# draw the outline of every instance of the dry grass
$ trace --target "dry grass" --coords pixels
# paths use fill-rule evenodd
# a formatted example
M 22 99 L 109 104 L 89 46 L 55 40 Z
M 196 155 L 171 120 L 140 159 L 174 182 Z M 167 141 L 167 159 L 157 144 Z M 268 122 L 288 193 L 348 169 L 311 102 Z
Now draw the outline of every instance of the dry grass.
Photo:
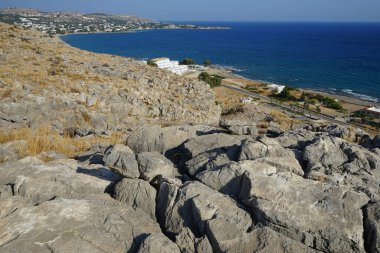
M 49 152 L 56 152 L 65 155 L 69 157 L 73 157 L 79 153 L 88 150 L 93 144 L 107 144 L 111 145 L 122 142 L 122 135 L 119 133 L 115 133 L 107 138 L 96 136 L 77 138 L 72 138 L 68 135 L 61 135 L 57 132 L 52 130 L 51 126 L 43 126 L 35 130 L 28 128 L 13 129 L 9 131 L 0 133 L 0 143 L 5 143 L 17 140 L 25 140 L 28 146 L 20 148 L 19 153 L 24 157 L 26 156 L 37 155 L 44 151 Z
M 286 129 L 285 130 L 290 128 L 292 124 L 299 123 L 299 122 L 291 118 L 286 114 L 276 110 L 272 110 L 270 114 L 280 125 L 282 129 Z

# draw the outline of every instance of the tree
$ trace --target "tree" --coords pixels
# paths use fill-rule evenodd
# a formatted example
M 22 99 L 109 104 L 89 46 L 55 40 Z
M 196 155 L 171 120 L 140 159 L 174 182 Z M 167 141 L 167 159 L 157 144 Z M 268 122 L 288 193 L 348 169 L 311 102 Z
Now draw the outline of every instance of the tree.
M 183 65 L 193 65 L 197 63 L 193 60 L 194 59 L 189 58 L 186 58 L 178 64 Z
M 207 67 L 211 65 L 211 61 L 209 60 L 205 60 L 203 63 L 204 66 Z
M 150 60 L 148 60 L 147 63 L 147 65 L 155 67 L 159 67 L 158 66 L 154 61 Z
M 198 77 L 199 80 L 207 82 L 205 81 L 210 78 L 210 75 L 206 72 L 201 72 Z
M 199 74 L 198 79 L 205 82 L 209 84 L 211 88 L 213 88 L 221 85 L 222 81 L 222 78 L 218 76 L 210 76 L 207 72 L 203 72 Z

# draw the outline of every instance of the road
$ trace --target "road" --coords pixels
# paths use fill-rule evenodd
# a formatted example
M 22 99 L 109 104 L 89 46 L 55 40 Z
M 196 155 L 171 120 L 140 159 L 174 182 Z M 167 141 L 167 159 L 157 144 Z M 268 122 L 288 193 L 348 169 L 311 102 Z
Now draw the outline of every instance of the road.
M 221 85 L 226 88 L 249 96 L 254 98 L 259 99 L 274 106 L 290 112 L 298 113 L 304 111 L 303 107 L 297 106 L 291 106 L 287 104 L 281 103 L 283 104 L 276 104 L 272 103 L 272 99 L 266 96 L 265 96 L 245 90 L 241 88 L 230 85 L 224 84 Z M 307 114 L 300 113 L 301 117 L 301 118 L 308 119 L 319 120 L 323 120 L 345 126 L 349 126 L 359 128 L 367 132 L 369 132 L 376 135 L 378 133 L 374 131 L 369 129 L 366 129 L 359 125 L 351 123 L 344 122 L 337 120 L 333 117 L 320 113 L 312 111 L 307 111 Z M 297 108 L 296 111 L 293 109 Z

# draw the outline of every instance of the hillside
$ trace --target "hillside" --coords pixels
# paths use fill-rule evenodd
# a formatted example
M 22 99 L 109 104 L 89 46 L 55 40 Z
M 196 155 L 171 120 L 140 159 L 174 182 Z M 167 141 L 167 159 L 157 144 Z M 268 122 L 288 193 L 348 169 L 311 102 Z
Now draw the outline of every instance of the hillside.
M 42 125 L 50 127 L 60 133 L 71 131 L 83 137 L 90 134 L 105 135 L 111 135 L 116 132 L 127 131 L 135 129 L 143 124 L 196 123 L 215 123 L 219 121 L 220 109 L 215 103 L 215 97 L 213 92 L 207 84 L 194 80 L 181 77 L 146 65 L 141 62 L 126 58 L 91 53 L 70 47 L 57 38 L 49 36 L 43 33 L 4 24 L 0 24 L 0 57 L 1 61 L 0 76 L 0 125 L 4 132 L 13 129 L 30 127 L 36 129 Z

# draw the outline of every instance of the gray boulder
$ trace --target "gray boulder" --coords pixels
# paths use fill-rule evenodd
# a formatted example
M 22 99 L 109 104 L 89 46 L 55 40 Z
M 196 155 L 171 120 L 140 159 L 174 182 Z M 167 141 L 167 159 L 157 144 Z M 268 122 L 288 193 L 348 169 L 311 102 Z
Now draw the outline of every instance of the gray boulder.
M 187 140 L 196 136 L 209 133 L 209 132 L 218 131 L 215 128 L 206 126 L 193 126 L 186 125 L 182 126 L 172 126 L 163 128 L 156 126 L 145 127 L 133 133 L 129 136 L 127 140 L 127 144 L 135 153 L 150 152 L 157 152 L 163 154 L 179 146 Z
M 373 142 L 373 147 L 376 148 L 380 148 L 380 135 L 378 135 L 374 137 Z
M 169 160 L 164 156 L 159 153 L 155 152 L 145 152 L 138 154 L 137 159 L 139 167 L 140 174 L 142 179 L 146 180 L 149 182 L 153 182 L 158 177 L 169 178 L 173 178 L 179 174 L 176 169 L 170 160 Z
M 348 187 L 356 191 L 360 191 L 364 193 L 374 201 L 379 200 L 380 187 L 378 183 L 380 179 L 380 155 L 369 151 L 362 147 L 356 144 L 349 143 L 337 138 L 326 137 L 317 139 L 311 144 L 305 148 L 304 157 L 306 163 L 307 161 L 305 175 L 307 178 L 332 184 L 334 185 Z
M 161 226 L 168 233 L 176 235 L 180 234 L 186 226 L 199 236 L 207 235 L 211 243 L 214 252 L 246 252 L 249 248 L 251 241 L 249 232 L 252 222 L 249 214 L 235 204 L 233 200 L 221 194 L 198 182 L 188 182 L 181 186 L 162 184 L 158 196 L 158 215 Z
M 309 131 L 301 128 L 302 129 L 293 129 L 285 132 L 276 138 L 276 139 L 281 146 L 285 148 L 289 148 L 302 150 L 309 144 L 318 136 L 322 134 Z
M 6 143 L 0 144 L 0 162 L 16 161 L 17 160 L 21 158 L 23 151 L 27 150 L 27 142 L 23 140 L 18 140 L 9 142 Z
M 376 203 L 372 203 L 368 204 L 364 210 L 364 239 L 366 243 L 366 248 L 367 252 L 373 253 L 380 252 L 380 205 L 377 201 Z
M 265 224 L 280 233 L 304 244 L 314 249 L 326 252 L 364 252 L 363 231 L 363 220 L 361 208 L 368 202 L 368 198 L 364 194 L 360 194 L 346 189 L 342 189 L 331 185 L 309 180 L 306 180 L 299 176 L 291 173 L 282 173 L 270 174 L 246 172 L 243 176 L 242 186 L 239 198 L 251 211 L 254 216 L 256 221 Z
M 204 236 L 200 238 L 196 238 L 192 232 L 189 228 L 186 227 L 182 229 L 182 231 L 176 237 L 176 243 L 179 247 L 181 251 L 181 253 L 213 253 L 211 245 L 206 236 Z
M 219 125 L 223 128 L 227 130 L 230 134 L 237 135 L 256 135 L 258 131 L 257 127 L 255 122 L 247 122 L 240 120 L 232 119 L 225 119 L 221 120 Z
M 137 253 L 181 253 L 181 252 L 177 245 L 174 243 L 164 235 L 160 233 L 156 233 L 158 234 L 152 234 L 145 238 L 140 247 Z
M 56 160 L 48 163 L 43 162 L 34 157 L 28 157 L 18 161 L 0 165 L 0 187 L 1 192 L 5 191 L 9 193 L 9 187 L 11 187 L 12 195 L 25 197 L 31 205 L 36 205 L 58 197 L 71 198 L 104 198 L 109 191 L 113 184 L 121 179 L 120 177 L 111 171 L 99 165 L 95 165 L 81 166 L 77 161 L 69 159 Z
M 230 135 L 226 134 L 218 133 L 217 134 L 213 134 L 200 136 L 193 138 L 187 141 L 184 145 L 184 149 L 187 154 L 189 158 L 193 158 L 200 154 L 205 152 L 212 151 L 220 149 L 224 150 L 228 150 L 232 148 L 240 146 L 242 141 L 245 138 L 238 136 Z
M 146 234 L 153 233 L 160 233 L 160 226 L 143 213 L 135 210 L 114 200 L 83 200 L 58 198 L 54 200 L 45 202 L 37 206 L 20 206 L 11 213 L 6 216 L 0 216 L 0 251 L 4 253 L 10 253 L 17 252 L 21 253 L 34 252 L 48 253 L 53 252 L 92 252 L 96 253 L 113 252 L 136 252 Z M 0 207 L 0 213 L 9 206 L 1 204 Z
M 241 151 L 239 156 L 239 160 L 252 160 L 265 157 L 284 157 L 293 156 L 294 158 L 294 153 L 290 150 L 284 148 L 278 143 L 276 139 L 269 138 L 267 137 L 263 137 L 256 141 L 254 140 L 246 140 L 242 146 Z
M 336 124 L 330 124 L 322 129 L 321 131 L 327 133 L 331 136 L 336 137 L 352 142 L 357 142 L 361 141 L 362 138 L 367 135 L 367 133 L 359 128 L 355 129 L 351 127 L 347 127 Z
M 138 208 L 142 210 L 150 216 L 152 220 L 156 219 L 155 211 L 156 207 L 155 199 L 156 197 L 156 189 L 151 186 L 148 182 L 142 180 L 136 179 L 131 179 L 125 178 L 115 185 L 114 192 L 114 198 L 119 201 L 124 203 L 134 208 Z
M 103 158 L 105 166 L 109 167 L 113 171 L 124 177 L 131 178 L 139 178 L 140 174 L 136 157 L 132 150 L 128 147 L 124 145 L 120 144 L 115 145 L 110 147 L 106 150 L 104 158 Z
M 255 160 L 261 163 L 264 163 L 276 167 L 278 171 L 287 172 L 291 172 L 301 176 L 303 176 L 304 172 L 300 164 L 296 158 L 294 151 L 282 147 L 276 139 L 272 139 L 267 137 L 264 137 L 256 141 L 252 140 L 245 141 L 241 148 L 239 159 L 240 161 L 245 160 Z
M 348 159 L 347 155 L 343 151 L 341 147 L 343 145 L 344 141 L 338 138 L 324 137 L 319 137 L 311 144 L 306 147 L 304 153 L 304 160 L 310 164 L 314 164 L 319 163 L 325 166 L 339 166 L 346 162 Z

